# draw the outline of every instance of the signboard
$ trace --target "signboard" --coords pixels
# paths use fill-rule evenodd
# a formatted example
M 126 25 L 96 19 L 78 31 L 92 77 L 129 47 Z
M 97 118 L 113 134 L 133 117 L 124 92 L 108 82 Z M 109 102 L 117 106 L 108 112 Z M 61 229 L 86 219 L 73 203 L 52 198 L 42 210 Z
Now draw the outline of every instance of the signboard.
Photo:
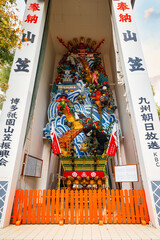
M 140 166 L 142 175 L 146 171 L 148 178 L 152 179 L 159 181 L 160 161 L 160 138 L 159 121 L 151 87 L 147 72 L 139 39 L 134 21 L 134 16 L 132 13 L 132 8 L 129 0 L 121 1 L 117 1 L 113 0 L 113 9 L 115 16 L 114 20 L 116 28 L 118 48 L 119 48 L 121 64 L 123 69 L 124 78 L 128 101 L 131 114 L 132 121 L 136 144 L 137 144 L 137 151 L 139 155 Z M 143 180 L 144 184 L 147 181 Z
M 160 126 L 157 112 L 149 79 L 138 34 L 136 28 L 130 0 L 112 0 L 113 29 L 114 29 L 118 47 L 117 51 L 120 57 L 120 61 L 123 72 L 125 86 L 132 124 L 139 162 L 143 184 L 145 190 L 147 203 L 151 222 L 156 227 L 160 227 L 160 193 L 156 194 L 154 190 L 160 188 Z M 156 184 L 155 188 L 154 182 Z
M 42 169 L 42 163 L 44 162 L 40 159 L 34 157 L 30 155 L 25 154 L 24 161 L 24 165 L 22 171 L 22 175 L 27 176 L 35 177 L 39 177 L 40 179 L 41 175 Z
M 39 58 L 42 39 L 47 11 L 48 1 L 31 0 L 27 0 L 26 9 L 24 15 L 23 24 L 22 28 L 24 29 L 22 36 L 22 44 L 21 49 L 17 49 L 14 58 L 9 81 L 9 87 L 1 116 L 0 131 L 0 190 L 0 208 L 0 228 L 7 226 L 10 221 L 10 216 L 12 209 L 12 204 L 14 200 L 14 193 L 16 189 L 17 182 L 19 175 L 19 169 L 23 152 L 24 142 L 27 124 L 32 97 Z M 37 172 L 33 173 L 39 177 L 39 171 L 37 167 Z
M 115 182 L 138 182 L 139 180 L 138 181 L 138 176 L 137 165 L 135 164 L 133 165 L 121 165 L 115 166 L 114 170 L 115 172 Z

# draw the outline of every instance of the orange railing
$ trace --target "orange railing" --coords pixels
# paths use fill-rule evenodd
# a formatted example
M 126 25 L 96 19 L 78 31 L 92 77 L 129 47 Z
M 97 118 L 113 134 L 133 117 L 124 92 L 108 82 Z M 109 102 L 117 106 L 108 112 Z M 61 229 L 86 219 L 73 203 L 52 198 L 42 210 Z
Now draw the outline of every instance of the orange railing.
M 106 223 L 149 223 L 149 219 L 146 201 L 145 194 L 144 190 L 106 190 L 82 190 L 78 191 L 78 190 L 73 191 L 63 190 L 16 190 L 12 219 L 12 223 L 15 224 L 18 222 L 24 224 L 42 224 L 46 223 L 47 224 L 51 223 L 62 224 L 66 223 L 75 224 L 79 224 L 97 223 L 101 224 Z

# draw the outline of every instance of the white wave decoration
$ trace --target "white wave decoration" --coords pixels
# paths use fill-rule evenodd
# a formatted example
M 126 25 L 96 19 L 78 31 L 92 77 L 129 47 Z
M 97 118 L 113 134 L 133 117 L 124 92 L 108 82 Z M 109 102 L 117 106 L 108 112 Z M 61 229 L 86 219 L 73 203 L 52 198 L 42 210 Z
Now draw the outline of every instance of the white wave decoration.
M 102 127 L 103 131 L 107 134 L 109 126 L 112 125 L 115 120 L 116 120 L 114 115 L 111 115 L 106 112 L 105 109 L 102 111 L 102 115 L 101 117 L 98 111 L 97 106 L 92 104 L 89 97 L 90 91 L 80 79 L 76 84 L 77 87 L 76 87 L 75 91 L 67 93 L 67 98 L 72 102 L 74 107 L 74 111 L 76 111 L 84 115 L 86 119 L 92 117 L 93 121 L 93 122 L 102 121 Z M 48 108 L 48 115 L 49 123 L 47 123 L 45 128 L 43 130 L 45 135 L 49 140 L 50 138 L 50 133 L 52 125 L 53 123 L 57 137 L 59 138 L 66 132 L 71 129 L 65 124 L 66 117 L 65 115 L 59 116 L 58 115 L 58 111 L 57 106 L 59 103 L 55 101 L 60 98 L 62 94 L 63 93 L 59 90 L 57 94 L 53 94 L 53 96 L 50 104 Z M 82 131 L 74 140 L 75 151 L 77 156 L 82 156 L 87 154 L 85 153 L 80 151 L 81 145 L 81 143 L 85 141 L 85 135 Z M 82 103 L 81 105 L 78 101 L 76 101 L 79 95 L 80 94 L 84 96 L 85 96 L 83 105 Z M 92 111 L 92 115 L 91 117 L 91 113 Z

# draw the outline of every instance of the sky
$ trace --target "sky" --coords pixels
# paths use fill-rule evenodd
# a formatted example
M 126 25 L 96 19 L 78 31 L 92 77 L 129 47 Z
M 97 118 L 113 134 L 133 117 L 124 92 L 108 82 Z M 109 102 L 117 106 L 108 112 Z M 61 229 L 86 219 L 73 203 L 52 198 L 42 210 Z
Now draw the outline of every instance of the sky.
M 160 0 L 135 0 L 134 13 L 136 21 L 136 24 L 141 41 L 143 51 L 148 71 L 149 77 L 151 78 L 160 75 Z
M 23 0 L 16 0 L 17 6 L 17 7 L 19 10 L 19 11 L 18 15 L 21 20 L 23 19 L 23 16 L 25 8 L 25 1 Z

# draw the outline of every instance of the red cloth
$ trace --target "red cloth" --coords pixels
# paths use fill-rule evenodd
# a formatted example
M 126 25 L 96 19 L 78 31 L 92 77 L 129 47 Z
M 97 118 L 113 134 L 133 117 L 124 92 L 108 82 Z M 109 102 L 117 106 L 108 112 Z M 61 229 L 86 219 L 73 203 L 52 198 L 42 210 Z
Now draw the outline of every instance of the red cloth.
M 115 156 L 117 150 L 117 146 L 116 141 L 114 136 L 112 134 L 109 145 L 107 152 L 107 154 L 111 156 Z
M 97 176 L 100 178 L 104 177 L 104 172 L 102 171 L 65 171 L 64 173 L 64 177 L 73 176 L 71 177 L 77 178 L 78 176 L 82 178 L 86 178 L 88 176 L 91 178 L 95 178 Z
M 53 153 L 56 155 L 61 153 L 61 151 L 57 137 L 53 126 L 52 124 L 51 137 L 52 141 L 52 145 Z
M 52 144 L 52 148 L 55 155 L 62 153 L 61 152 L 58 140 L 55 133 L 53 133 Z
M 111 137 L 108 148 L 106 153 L 111 156 L 115 156 L 118 146 L 117 142 L 116 129 L 116 124 L 114 124 Z

